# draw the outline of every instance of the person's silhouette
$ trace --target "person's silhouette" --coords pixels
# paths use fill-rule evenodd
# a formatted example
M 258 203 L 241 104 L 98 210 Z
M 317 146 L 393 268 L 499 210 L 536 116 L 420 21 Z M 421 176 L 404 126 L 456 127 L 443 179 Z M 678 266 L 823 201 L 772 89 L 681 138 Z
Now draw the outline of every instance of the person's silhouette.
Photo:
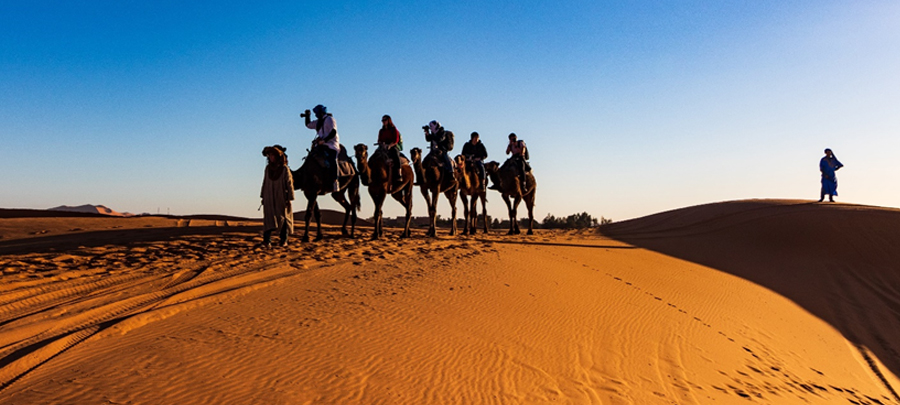
M 830 202 L 834 202 L 833 197 L 838 195 L 837 190 L 837 186 L 836 171 L 843 167 L 842 163 L 835 157 L 831 149 L 826 148 L 824 152 L 825 156 L 820 161 L 819 167 L 821 174 L 821 189 L 819 202 L 823 201 L 827 194 Z

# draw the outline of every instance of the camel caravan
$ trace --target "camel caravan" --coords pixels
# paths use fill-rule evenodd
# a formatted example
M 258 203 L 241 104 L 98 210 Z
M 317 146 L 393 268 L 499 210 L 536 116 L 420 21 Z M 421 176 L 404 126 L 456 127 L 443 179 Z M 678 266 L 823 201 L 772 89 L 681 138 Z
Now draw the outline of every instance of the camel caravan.
M 405 226 L 399 237 L 409 237 L 415 185 L 419 188 L 428 208 L 429 224 L 427 236 L 437 237 L 437 207 L 441 194 L 445 196 L 451 206 L 450 235 L 457 234 L 457 196 L 463 202 L 463 235 L 476 234 L 478 227 L 478 202 L 481 201 L 482 232 L 490 232 L 486 211 L 487 189 L 498 191 L 507 205 L 510 225 L 508 234 L 520 234 L 516 211 L 523 200 L 528 211 L 528 236 L 533 234 L 533 210 L 537 184 L 528 161 L 528 151 L 524 142 L 511 132 L 506 152 L 510 157 L 502 164 L 495 161 L 485 162 L 487 152 L 477 132 L 473 132 L 458 156 L 451 157 L 455 135 L 435 120 L 422 127 L 430 151 L 425 156 L 420 148 L 412 148 L 408 159 L 402 152 L 402 138 L 390 116 L 384 115 L 375 148 L 370 154 L 368 145 L 361 143 L 354 146 L 355 163 L 339 140 L 336 121 L 323 104 L 301 114 L 307 128 L 317 131 L 307 155 L 298 169 L 290 171 L 285 147 L 279 145 L 267 146 L 262 151 L 268 162 L 261 192 L 264 221 L 263 247 L 272 245 L 271 235 L 278 230 L 281 246 L 286 245 L 294 227 L 292 205 L 296 190 L 301 190 L 307 201 L 302 241 L 308 243 L 311 218 L 316 220 L 316 240 L 322 240 L 321 216 L 316 197 L 328 194 L 344 208 L 345 214 L 341 231 L 343 236 L 354 237 L 357 212 L 361 207 L 360 184 L 366 186 L 374 204 L 372 240 L 384 236 L 382 208 L 389 195 L 405 209 Z

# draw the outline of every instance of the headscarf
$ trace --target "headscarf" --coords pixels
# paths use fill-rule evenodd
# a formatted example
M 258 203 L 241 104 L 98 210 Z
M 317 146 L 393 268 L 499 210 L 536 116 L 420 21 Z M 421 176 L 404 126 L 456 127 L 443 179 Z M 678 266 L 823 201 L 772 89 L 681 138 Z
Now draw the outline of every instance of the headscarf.
M 268 146 L 263 149 L 262 154 L 268 158 L 269 155 L 274 155 L 274 161 L 269 161 L 266 168 L 266 174 L 270 180 L 277 180 L 282 175 L 286 162 L 286 156 L 281 148 Z
M 441 124 L 436 120 L 432 120 L 428 125 L 431 131 L 432 134 L 437 133 L 439 128 L 441 128 Z

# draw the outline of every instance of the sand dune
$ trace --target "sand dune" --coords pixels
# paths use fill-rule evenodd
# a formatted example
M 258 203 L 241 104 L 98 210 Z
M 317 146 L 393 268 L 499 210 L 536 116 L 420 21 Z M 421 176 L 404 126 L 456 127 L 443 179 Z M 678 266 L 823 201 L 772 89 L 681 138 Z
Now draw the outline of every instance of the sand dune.
M 770 289 L 794 302 L 835 328 L 857 348 L 876 374 L 888 383 L 886 374 L 898 375 L 900 367 L 900 304 L 900 210 L 843 204 L 823 204 L 800 201 L 764 201 L 733 202 L 686 208 L 609 226 L 604 232 L 635 245 L 726 272 Z M 892 399 L 897 400 L 896 384 L 891 383 Z M 882 362 L 888 370 L 880 368 Z
M 329 228 L 327 241 L 269 250 L 253 248 L 260 238 L 258 226 L 223 226 L 110 229 L 54 235 L 32 234 L 0 242 L 3 272 L 0 288 L 0 403 L 196 403 L 325 404 L 568 403 L 619 404 L 896 404 L 896 312 L 898 297 L 892 272 L 897 265 L 900 211 L 879 208 L 778 201 L 750 201 L 707 205 L 664 213 L 607 227 L 603 235 L 589 232 L 540 232 L 534 237 L 487 236 L 398 239 L 392 236 L 382 241 L 338 239 L 338 228 Z

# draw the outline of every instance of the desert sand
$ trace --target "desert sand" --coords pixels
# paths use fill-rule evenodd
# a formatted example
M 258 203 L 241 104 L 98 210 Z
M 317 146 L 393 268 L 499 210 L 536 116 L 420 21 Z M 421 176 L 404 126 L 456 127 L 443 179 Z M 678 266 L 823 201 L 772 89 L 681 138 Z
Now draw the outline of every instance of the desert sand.
M 0 404 L 450 404 L 899 404 L 900 337 L 900 210 L 844 204 L 818 204 L 802 201 L 761 200 L 718 203 L 671 211 L 587 231 L 542 231 L 533 236 L 508 236 L 500 229 L 488 235 L 423 237 L 421 230 L 403 241 L 390 228 L 384 240 L 340 239 L 338 228 L 327 228 L 326 241 L 303 244 L 296 238 L 288 248 L 258 249 L 261 227 L 255 223 L 187 222 L 161 218 L 0 218 Z

